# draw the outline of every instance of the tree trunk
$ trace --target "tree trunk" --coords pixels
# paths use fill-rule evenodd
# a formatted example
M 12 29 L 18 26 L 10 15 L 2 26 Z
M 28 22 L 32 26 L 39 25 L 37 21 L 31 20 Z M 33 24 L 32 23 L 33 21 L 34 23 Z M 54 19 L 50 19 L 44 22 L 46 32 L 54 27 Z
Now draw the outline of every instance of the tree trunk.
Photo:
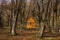
M 14 16 L 14 13 L 12 13 L 11 16 L 11 20 L 10 24 L 11 22 L 11 27 L 10 31 L 11 35 L 15 35 L 15 28 L 16 30 L 15 26 L 15 22 L 16 20 Z

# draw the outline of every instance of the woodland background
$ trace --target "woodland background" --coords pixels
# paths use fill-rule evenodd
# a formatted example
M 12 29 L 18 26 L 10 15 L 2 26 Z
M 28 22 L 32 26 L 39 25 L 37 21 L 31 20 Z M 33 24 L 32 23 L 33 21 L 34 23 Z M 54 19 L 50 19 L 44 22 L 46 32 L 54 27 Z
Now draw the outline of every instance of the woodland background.
M 26 0 L 10 0 L 12 1 L 6 0 L 1 0 L 0 5 L 0 28 L 2 29 L 7 28 L 11 29 L 8 31 L 11 31 L 13 26 L 14 27 L 15 27 L 14 29 L 16 30 L 16 27 L 19 28 L 20 28 L 20 31 L 22 27 L 22 30 L 24 26 L 27 21 L 27 20 L 31 15 L 36 21 L 38 25 L 39 23 L 39 28 L 44 26 L 47 28 L 45 29 L 53 32 L 57 32 L 60 33 L 60 0 L 30 0 L 30 2 L 29 2 Z M 8 3 L 8 1 L 9 1 L 9 2 Z

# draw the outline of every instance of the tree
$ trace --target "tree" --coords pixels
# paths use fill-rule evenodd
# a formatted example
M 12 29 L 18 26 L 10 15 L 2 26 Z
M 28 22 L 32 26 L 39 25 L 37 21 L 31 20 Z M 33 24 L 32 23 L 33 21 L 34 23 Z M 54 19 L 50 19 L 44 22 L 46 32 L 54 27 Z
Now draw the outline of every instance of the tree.
M 20 15 L 22 15 L 23 3 L 24 2 L 26 1 L 22 0 L 17 0 L 19 1 L 15 0 L 16 1 L 16 5 L 15 7 L 14 0 L 11 0 L 12 4 L 10 5 L 12 6 L 11 9 L 11 23 L 10 21 L 11 25 L 11 30 L 10 30 L 12 35 L 14 35 L 16 32 L 17 22 L 19 14 L 20 12 Z M 22 16 L 20 16 L 20 17 L 21 17 Z

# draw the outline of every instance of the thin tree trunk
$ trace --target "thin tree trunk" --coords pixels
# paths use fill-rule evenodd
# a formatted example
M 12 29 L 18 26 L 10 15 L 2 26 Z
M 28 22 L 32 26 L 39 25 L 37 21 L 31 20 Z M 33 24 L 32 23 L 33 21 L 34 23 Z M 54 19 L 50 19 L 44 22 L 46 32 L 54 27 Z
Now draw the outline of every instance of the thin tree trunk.
M 11 20 L 10 24 L 11 22 L 11 27 L 10 31 L 11 35 L 15 35 L 15 22 L 16 20 L 14 14 L 15 16 L 14 10 L 15 12 L 14 7 L 14 0 L 11 0 L 12 4 L 10 5 L 12 6 L 11 9 Z

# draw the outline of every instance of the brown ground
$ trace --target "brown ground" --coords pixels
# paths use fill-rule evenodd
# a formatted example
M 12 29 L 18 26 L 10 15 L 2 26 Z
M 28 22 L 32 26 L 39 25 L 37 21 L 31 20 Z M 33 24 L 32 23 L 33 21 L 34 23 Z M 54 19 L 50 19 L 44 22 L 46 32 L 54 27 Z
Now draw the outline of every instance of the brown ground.
M 9 33 L 9 29 L 0 29 L 0 40 L 60 40 L 60 38 L 59 34 L 46 33 L 45 32 L 43 36 L 44 36 L 42 39 L 38 38 L 40 37 L 35 35 L 39 35 L 37 33 L 39 32 L 36 30 L 31 31 L 33 30 L 25 30 L 21 32 L 20 32 L 18 28 L 17 31 L 18 35 L 11 36 Z

